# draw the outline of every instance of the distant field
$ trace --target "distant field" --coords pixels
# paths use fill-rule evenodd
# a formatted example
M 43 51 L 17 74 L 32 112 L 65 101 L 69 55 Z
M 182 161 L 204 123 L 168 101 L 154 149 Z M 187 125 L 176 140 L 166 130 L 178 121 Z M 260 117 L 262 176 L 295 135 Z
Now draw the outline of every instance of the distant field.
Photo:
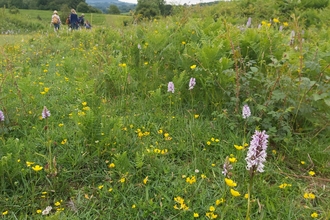
M 130 21 L 132 20 L 131 16 L 125 15 L 118 15 L 102 14 L 88 13 L 84 13 L 85 15 L 85 19 L 91 21 L 92 25 L 101 26 L 99 25 L 112 26 L 118 26 L 123 25 L 123 21 L 125 20 Z M 20 9 L 20 13 L 16 15 L 9 15 L 11 16 L 15 16 L 19 17 L 26 18 L 30 21 L 38 22 L 39 23 L 43 23 L 48 26 L 50 22 L 53 11 L 37 10 L 28 10 Z M 63 18 L 61 11 L 59 11 L 59 15 Z M 82 13 L 78 12 L 79 17 Z M 62 23 L 66 22 L 65 21 L 64 22 L 62 18 Z
M 0 17 L 1 20 L 6 20 L 11 21 L 5 24 L 0 25 L 1 32 L 0 33 L 0 46 L 1 45 L 9 44 L 17 42 L 21 40 L 25 34 L 19 31 L 19 35 L 15 34 L 8 35 L 6 34 L 1 34 L 9 30 L 11 31 L 17 29 L 23 30 L 28 29 L 27 34 L 38 31 L 47 32 L 52 30 L 52 26 L 50 24 L 51 17 L 54 11 L 36 10 L 29 10 L 19 9 L 20 13 L 16 14 L 9 14 L 7 9 Z M 87 20 L 92 24 L 93 28 L 102 27 L 107 28 L 124 27 L 124 23 L 127 25 L 131 25 L 133 20 L 131 16 L 125 15 L 113 15 L 105 14 L 85 13 L 85 20 Z M 63 26 L 64 28 L 65 23 L 63 14 L 59 10 L 59 14 L 61 17 Z M 79 16 L 83 13 L 78 13 Z

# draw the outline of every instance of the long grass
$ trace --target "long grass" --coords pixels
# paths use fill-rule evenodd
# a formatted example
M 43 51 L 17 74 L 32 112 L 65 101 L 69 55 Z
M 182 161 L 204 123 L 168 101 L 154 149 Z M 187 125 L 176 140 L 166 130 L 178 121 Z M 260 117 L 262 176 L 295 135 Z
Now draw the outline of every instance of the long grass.
M 200 17 L 186 9 L 180 15 L 124 26 L 123 21 L 131 18 L 103 15 L 85 15 L 94 24 L 92 30 L 68 31 L 63 27 L 58 35 L 49 27 L 29 35 L 16 36 L 16 41 L 2 35 L 0 86 L 0 108 L 6 119 L 0 122 L 0 216 L 7 219 L 79 219 L 245 219 L 248 205 L 247 197 L 249 176 L 245 159 L 252 135 L 256 129 L 265 130 L 270 136 L 264 173 L 255 174 L 252 192 L 250 219 L 330 219 L 329 201 L 329 144 L 328 113 L 325 109 L 327 96 L 317 97 L 313 94 L 326 93 L 329 74 L 326 63 L 327 29 L 320 29 L 317 36 L 313 29 L 306 30 L 308 38 L 300 50 L 285 44 L 292 28 L 300 28 L 289 21 L 291 26 L 283 32 L 267 27 L 241 30 L 226 17 L 219 17 L 217 22 L 213 16 L 214 8 L 204 9 L 193 8 L 200 11 Z M 17 19 L 22 20 L 27 12 L 32 19 L 40 14 L 42 24 L 49 25 L 51 12 L 33 11 L 22 11 Z M 296 68 L 301 63 L 302 49 L 305 65 L 318 64 L 320 68 L 303 70 L 305 80 L 300 82 Z M 226 177 L 237 184 L 226 184 L 222 166 L 228 161 L 232 167 Z M 241 110 L 245 103 L 251 107 L 252 116 L 247 119 L 242 119 Z M 320 62 L 315 61 L 315 41 L 322 42 Z M 45 105 L 51 113 L 45 120 L 41 114 Z M 167 91 L 170 80 L 176 85 L 174 93 Z M 196 77 L 196 86 L 189 91 L 189 80 Z M 306 120 L 305 115 L 311 108 L 319 110 L 312 114 Z M 317 78 L 320 86 L 310 86 Z M 281 60 L 282 52 L 290 58 Z M 235 17 L 234 23 L 244 19 Z M 241 87 L 235 87 L 238 79 Z M 53 207 L 47 214 L 47 206 Z M 324 124 L 318 123 L 321 117 Z M 314 103 L 312 97 L 318 98 Z M 292 121 L 296 112 L 297 118 Z

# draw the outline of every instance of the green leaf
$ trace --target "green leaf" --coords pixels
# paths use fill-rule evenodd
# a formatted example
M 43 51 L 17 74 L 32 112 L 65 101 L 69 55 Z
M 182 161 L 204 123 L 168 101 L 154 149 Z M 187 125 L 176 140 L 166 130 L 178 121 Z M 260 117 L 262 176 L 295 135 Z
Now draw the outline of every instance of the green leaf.
M 326 105 L 330 106 L 330 98 L 326 99 L 324 101 Z
M 258 68 L 256 67 L 250 67 L 251 71 L 255 73 L 258 72 Z

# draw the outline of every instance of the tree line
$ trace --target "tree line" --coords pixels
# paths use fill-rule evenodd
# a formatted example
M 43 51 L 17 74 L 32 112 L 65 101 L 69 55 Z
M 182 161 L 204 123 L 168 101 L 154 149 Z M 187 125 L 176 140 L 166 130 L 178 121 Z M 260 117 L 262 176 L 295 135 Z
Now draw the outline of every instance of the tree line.
M 96 13 L 100 13 L 102 12 L 98 9 L 93 7 L 87 4 L 85 0 L 0 0 L 0 5 L 1 7 L 12 8 L 24 9 L 45 10 L 53 10 L 57 9 L 57 10 L 64 7 L 67 8 L 73 8 L 80 12 L 85 12 L 83 13 L 91 12 Z

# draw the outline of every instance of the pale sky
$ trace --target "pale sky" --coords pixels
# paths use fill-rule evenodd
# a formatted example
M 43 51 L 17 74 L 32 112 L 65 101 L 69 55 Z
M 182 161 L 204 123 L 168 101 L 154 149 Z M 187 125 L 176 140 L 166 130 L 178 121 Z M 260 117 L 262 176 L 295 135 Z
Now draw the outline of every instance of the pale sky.
M 166 0 L 166 3 L 169 4 L 180 4 L 182 5 L 186 3 L 187 4 L 191 4 L 204 3 L 218 1 L 216 0 Z M 118 0 L 124 2 L 133 3 L 137 4 L 137 0 Z

